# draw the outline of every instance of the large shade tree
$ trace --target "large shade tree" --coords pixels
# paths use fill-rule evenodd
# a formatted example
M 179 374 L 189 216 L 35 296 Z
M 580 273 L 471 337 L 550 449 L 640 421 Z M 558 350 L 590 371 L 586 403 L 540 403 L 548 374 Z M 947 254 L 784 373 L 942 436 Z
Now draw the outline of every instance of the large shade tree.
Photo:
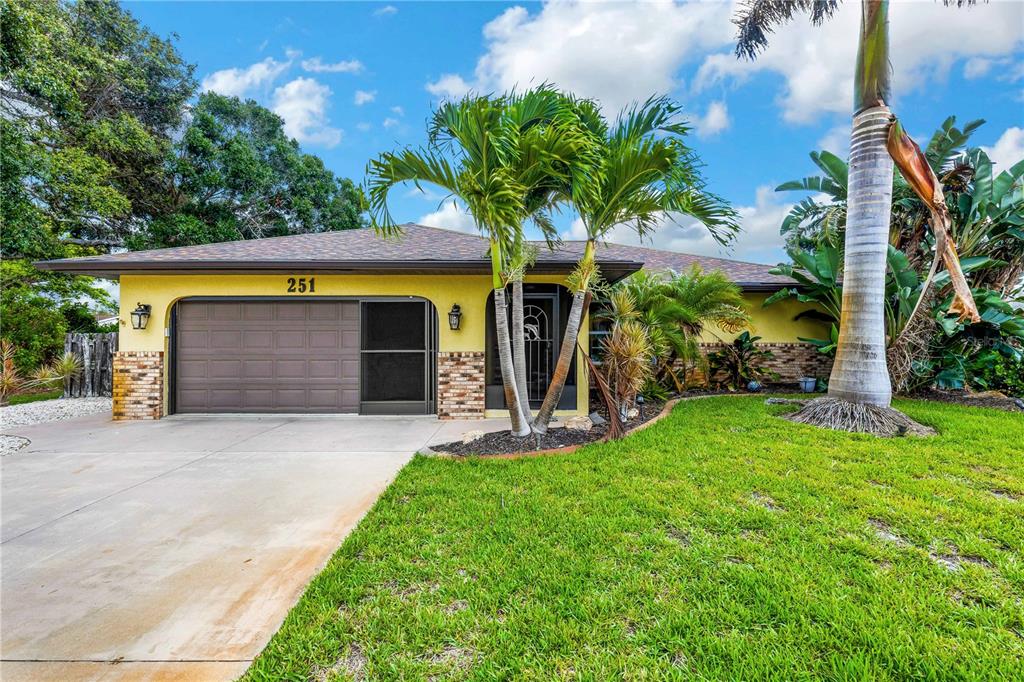
M 884 301 L 886 264 L 893 183 L 893 155 L 912 188 L 927 202 L 935 202 L 937 183 L 921 153 L 903 132 L 889 109 L 891 65 L 889 59 L 888 0 L 861 0 L 861 21 L 854 81 L 854 108 L 851 134 L 844 260 L 844 281 L 840 333 L 827 399 L 812 402 L 793 418 L 798 421 L 847 430 L 893 433 L 918 428 L 911 420 L 890 407 L 892 391 L 886 364 Z M 743 7 L 734 21 L 738 25 L 737 56 L 753 59 L 767 46 L 774 27 L 793 19 L 798 13 L 807 12 L 816 26 L 835 14 L 839 0 L 752 0 Z M 952 273 L 959 297 L 953 306 L 964 315 L 977 315 L 965 284 L 957 281 L 958 262 L 950 240 L 940 236 L 938 249 Z M 931 226 L 938 236 L 943 230 L 941 216 L 933 216 Z M 954 0 L 957 5 L 971 4 L 969 0 Z
M 126 245 L 133 249 L 169 247 L 364 227 L 362 192 L 350 179 L 336 177 L 317 156 L 303 152 L 296 141 L 286 135 L 281 117 L 254 102 L 207 92 L 199 96 L 180 139 L 175 142 L 167 164 L 166 192 L 170 208 L 163 214 L 155 217 L 128 238 Z
M 390 213 L 387 199 L 394 188 L 405 183 L 432 184 L 458 199 L 471 215 L 478 230 L 488 239 L 499 359 L 505 398 L 515 435 L 524 436 L 530 434 L 530 423 L 517 383 L 507 316 L 506 285 L 520 278 L 525 266 L 523 224 L 527 219 L 536 218 L 543 227 L 549 224 L 543 213 L 560 196 L 558 188 L 568 184 L 564 176 L 587 140 L 578 129 L 567 98 L 546 85 L 531 90 L 499 97 L 470 95 L 458 101 L 444 102 L 432 116 L 427 146 L 385 153 L 370 162 L 367 169 L 367 196 L 375 228 L 387 235 L 399 234 L 401 229 Z
M 642 237 L 651 233 L 667 221 L 688 218 L 703 224 L 720 243 L 727 244 L 737 230 L 736 214 L 725 201 L 706 190 L 697 157 L 685 142 L 688 128 L 681 118 L 678 105 L 664 97 L 653 97 L 622 112 L 612 126 L 608 126 L 597 109 L 586 101 L 575 107 L 580 122 L 597 141 L 597 154 L 571 176 L 573 206 L 586 233 L 586 240 L 581 259 L 569 280 L 573 301 L 552 380 L 534 422 L 534 430 L 542 434 L 547 428 L 565 385 L 593 285 L 599 276 L 596 260 L 596 245 L 616 227 L 626 227 Z

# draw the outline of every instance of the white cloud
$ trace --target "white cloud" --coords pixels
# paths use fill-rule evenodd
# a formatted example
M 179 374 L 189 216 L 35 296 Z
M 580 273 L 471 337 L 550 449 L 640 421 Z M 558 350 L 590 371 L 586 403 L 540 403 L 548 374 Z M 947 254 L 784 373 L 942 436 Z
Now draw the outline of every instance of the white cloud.
M 342 131 L 329 125 L 327 114 L 327 109 L 331 92 L 330 88 L 310 78 L 297 78 L 274 90 L 272 110 L 284 119 L 284 132 L 301 143 L 320 144 L 327 147 L 333 147 L 341 141 Z
M 400 124 L 400 121 L 394 118 L 388 117 L 382 122 L 382 126 L 386 129 L 390 129 L 396 127 Z
M 279 62 L 270 57 L 245 68 L 230 68 L 214 72 L 203 79 L 201 87 L 203 91 L 213 91 L 223 95 L 241 97 L 258 88 L 268 86 L 291 66 L 291 61 Z
M 320 57 L 303 60 L 301 63 L 302 68 L 307 72 L 344 73 L 359 73 L 364 69 L 364 65 L 358 60 L 341 61 L 334 63 L 324 63 Z
M 426 84 L 426 90 L 433 95 L 443 98 L 457 99 L 467 94 L 472 88 L 461 76 L 454 74 L 443 74 L 437 81 Z
M 699 137 L 712 137 L 729 128 L 731 122 L 729 117 L 726 103 L 720 100 L 711 102 L 704 116 L 698 118 L 692 122 L 695 131 Z
M 392 5 L 386 5 L 377 9 L 373 13 L 373 15 L 378 17 L 391 16 L 398 13 L 398 8 Z
M 829 129 L 822 138 L 818 140 L 817 145 L 818 149 L 829 151 L 841 158 L 845 159 L 848 157 L 851 132 L 851 124 L 847 122 L 835 126 Z
M 754 61 L 737 60 L 731 50 L 731 41 L 724 52 L 708 56 L 698 71 L 694 86 L 698 91 L 723 81 L 741 81 L 758 72 L 777 72 L 785 78 L 785 84 L 777 97 L 786 120 L 801 123 L 813 121 L 823 112 L 851 113 L 853 80 L 860 16 L 860 3 L 848 2 L 840 5 L 836 16 L 819 27 L 813 27 L 803 14 L 771 35 L 769 48 Z M 1010 53 L 1024 42 L 1024 2 L 995 2 L 959 9 L 928 0 L 924 2 L 901 2 L 890 5 L 891 61 L 894 69 L 893 86 L 895 95 L 924 88 L 933 81 L 944 79 L 953 63 L 959 59 L 996 57 Z
M 354 97 L 354 102 L 357 107 L 372 102 L 376 99 L 376 91 L 370 91 L 356 90 Z
M 472 217 L 457 204 L 453 199 L 441 205 L 438 210 L 420 217 L 417 223 L 424 225 L 473 234 L 478 232 Z
M 980 57 L 972 57 L 965 62 L 963 74 L 966 79 L 975 79 L 985 76 L 991 69 L 994 64 L 994 60 Z
M 391 110 L 391 112 L 398 116 L 404 116 L 405 113 L 403 107 L 399 106 L 392 106 L 390 110 Z
M 445 196 L 429 186 L 423 186 L 417 187 L 413 184 L 409 189 L 404 196 L 408 198 L 416 198 L 436 202 L 440 202 Z
M 745 261 L 772 264 L 786 260 L 784 241 L 779 232 L 782 221 L 794 204 L 788 203 L 776 203 L 777 194 L 769 186 L 757 187 L 755 205 L 737 207 L 742 229 L 735 242 L 728 250 L 716 242 L 705 227 L 689 216 L 678 214 L 664 220 L 660 228 L 642 241 L 628 226 L 615 227 L 606 239 L 612 243 L 645 246 L 690 254 L 728 258 Z M 581 220 L 577 219 L 563 235 L 563 239 L 582 239 L 586 237 Z
M 982 147 L 992 161 L 996 173 L 1006 170 L 1016 163 L 1024 159 L 1024 128 L 1014 126 L 1006 129 L 997 141 L 992 147 Z
M 631 101 L 647 99 L 652 93 L 666 93 L 678 88 L 677 71 L 686 61 L 697 58 L 705 50 L 718 47 L 730 40 L 734 27 L 728 22 L 730 9 L 726 3 L 675 3 L 662 0 L 654 2 L 627 3 L 549 2 L 533 15 L 522 6 L 509 8 L 485 26 L 486 53 L 479 59 L 471 82 L 458 74 L 446 74 L 426 87 L 435 96 L 459 97 L 470 90 L 485 92 L 527 87 L 547 81 L 577 94 L 598 99 L 607 111 L 615 112 Z
M 356 124 L 355 128 L 361 132 L 367 132 L 372 129 L 372 124 L 365 122 L 361 122 Z

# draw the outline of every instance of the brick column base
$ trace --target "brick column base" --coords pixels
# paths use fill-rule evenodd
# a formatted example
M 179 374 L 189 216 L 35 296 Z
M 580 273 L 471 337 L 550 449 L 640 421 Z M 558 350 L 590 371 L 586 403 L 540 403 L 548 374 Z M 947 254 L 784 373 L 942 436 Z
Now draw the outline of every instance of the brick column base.
M 437 358 L 438 417 L 442 419 L 482 419 L 485 415 L 485 356 L 483 352 L 439 352 Z
M 120 351 L 115 354 L 113 364 L 113 420 L 151 420 L 160 419 L 163 415 L 163 382 L 164 364 L 162 351 Z

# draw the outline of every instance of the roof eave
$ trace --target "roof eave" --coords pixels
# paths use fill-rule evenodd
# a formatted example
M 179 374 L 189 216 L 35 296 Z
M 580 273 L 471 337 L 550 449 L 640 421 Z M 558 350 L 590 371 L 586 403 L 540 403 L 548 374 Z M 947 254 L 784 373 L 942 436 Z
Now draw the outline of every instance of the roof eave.
M 151 261 L 61 259 L 34 263 L 35 267 L 44 270 L 110 278 L 135 274 L 193 274 L 199 272 L 214 274 L 243 274 L 257 272 L 318 272 L 328 274 L 488 274 L 491 270 L 490 260 L 420 261 L 338 261 L 318 260 L 237 262 L 225 260 Z M 641 269 L 643 263 L 624 261 L 598 261 L 602 270 L 610 280 L 616 281 Z M 530 274 L 564 274 L 576 267 L 576 261 L 540 261 L 530 269 Z

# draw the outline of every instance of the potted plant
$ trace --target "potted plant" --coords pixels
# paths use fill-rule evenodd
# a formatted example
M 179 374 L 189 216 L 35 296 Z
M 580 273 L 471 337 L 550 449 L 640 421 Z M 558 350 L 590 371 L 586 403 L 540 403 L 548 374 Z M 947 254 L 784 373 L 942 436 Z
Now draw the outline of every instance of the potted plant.
M 803 393 L 812 393 L 816 391 L 818 380 L 814 377 L 803 376 L 799 378 L 798 382 Z

